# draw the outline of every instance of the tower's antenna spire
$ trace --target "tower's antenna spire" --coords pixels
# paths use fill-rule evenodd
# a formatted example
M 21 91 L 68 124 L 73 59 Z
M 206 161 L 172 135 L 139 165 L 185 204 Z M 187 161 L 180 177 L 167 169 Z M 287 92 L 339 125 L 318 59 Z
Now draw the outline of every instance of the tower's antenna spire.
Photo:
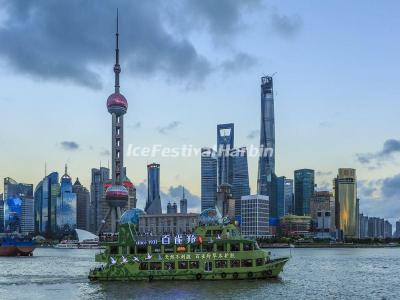
M 185 199 L 185 189 L 183 185 L 182 190 L 182 199 Z
M 119 80 L 119 75 L 121 71 L 121 68 L 119 64 L 119 24 L 118 7 L 117 9 L 116 28 L 116 44 L 115 55 L 116 55 L 115 59 L 116 59 L 114 67 L 115 79 L 115 93 L 119 93 L 119 87 L 120 89 Z
M 67 175 L 67 164 L 65 164 L 65 175 Z

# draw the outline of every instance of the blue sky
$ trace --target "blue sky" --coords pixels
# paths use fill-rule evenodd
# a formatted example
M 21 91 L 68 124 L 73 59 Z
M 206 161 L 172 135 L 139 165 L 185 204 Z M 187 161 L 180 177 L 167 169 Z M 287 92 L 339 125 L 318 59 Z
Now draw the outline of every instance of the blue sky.
M 113 61 L 115 9 L 120 6 L 121 34 L 121 90 L 130 103 L 126 118 L 125 143 L 139 146 L 191 144 L 198 147 L 215 145 L 217 123 L 235 122 L 236 146 L 258 145 L 260 114 L 260 76 L 275 73 L 276 155 L 277 174 L 292 178 L 295 168 L 312 168 L 318 171 L 317 182 L 320 188 L 329 187 L 339 167 L 353 167 L 357 169 L 361 210 L 369 214 L 393 219 L 400 217 L 399 148 L 396 143 L 399 139 L 398 117 L 400 112 L 398 100 L 400 93 L 399 77 L 400 29 L 398 14 L 400 4 L 396 1 L 210 1 L 118 1 L 112 2 L 68 1 L 1 1 L 0 8 L 0 68 L 2 125 L 0 129 L 0 176 L 36 184 L 43 177 L 45 160 L 49 170 L 62 171 L 66 161 L 72 177 L 78 177 L 88 187 L 90 180 L 90 168 L 107 164 L 110 145 L 110 118 L 105 106 L 106 99 L 113 90 Z M 193 195 L 200 195 L 200 158 L 138 158 L 126 157 L 129 177 L 138 185 L 146 180 L 146 162 L 155 161 L 161 163 L 161 182 L 165 192 L 180 185 L 186 186 Z M 257 169 L 257 157 L 249 160 L 251 187 L 255 193 Z M 63 147 L 65 141 L 76 143 L 77 147 Z

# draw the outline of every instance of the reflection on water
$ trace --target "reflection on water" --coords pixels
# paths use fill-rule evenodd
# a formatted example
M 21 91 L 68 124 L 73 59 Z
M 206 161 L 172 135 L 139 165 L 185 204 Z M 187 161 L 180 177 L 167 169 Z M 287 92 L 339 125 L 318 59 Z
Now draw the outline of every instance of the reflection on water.
M 94 260 L 95 250 L 36 249 L 34 257 L 26 257 L 14 258 L 0 257 L 0 299 L 139 299 L 172 299 L 264 299 L 268 298 L 281 299 L 287 298 L 308 299 L 319 299 L 323 298 L 334 299 L 356 299 L 365 298 L 380 299 L 385 298 L 389 299 L 400 298 L 400 293 L 396 287 L 400 285 L 400 249 L 295 249 L 292 253 L 292 257 L 280 278 L 275 280 L 229 281 L 214 281 L 136 282 L 116 282 L 90 283 L 87 278 L 88 270 L 95 265 Z M 289 255 L 289 249 L 273 250 L 275 255 Z

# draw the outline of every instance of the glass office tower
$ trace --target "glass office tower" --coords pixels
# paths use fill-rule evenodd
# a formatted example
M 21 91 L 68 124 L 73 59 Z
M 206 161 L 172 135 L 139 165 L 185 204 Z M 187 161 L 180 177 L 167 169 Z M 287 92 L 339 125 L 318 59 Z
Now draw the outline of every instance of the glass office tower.
M 145 210 L 147 214 L 161 214 L 162 212 L 161 202 L 160 195 L 160 164 L 152 163 L 147 166 L 148 175 L 147 179 L 148 189 L 147 200 Z
M 315 174 L 314 170 L 308 169 L 301 169 L 294 172 L 295 196 L 295 214 L 299 216 L 310 216 L 310 202 L 312 197 L 314 193 L 315 179 Z
M 215 208 L 215 205 L 217 193 L 217 153 L 213 149 L 209 148 L 202 148 L 201 151 L 201 209 L 202 211 L 209 208 Z

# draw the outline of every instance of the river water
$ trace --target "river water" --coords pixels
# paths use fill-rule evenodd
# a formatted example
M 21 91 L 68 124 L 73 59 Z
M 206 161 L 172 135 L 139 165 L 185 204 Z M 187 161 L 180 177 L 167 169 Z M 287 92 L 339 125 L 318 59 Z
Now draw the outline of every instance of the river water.
M 126 282 L 90 283 L 87 278 L 88 270 L 95 265 L 94 256 L 96 250 L 36 249 L 33 257 L 0 257 L 0 299 L 163 299 L 175 300 L 180 299 L 400 299 L 400 248 L 389 249 L 292 249 L 292 257 L 278 280 L 226 281 L 207 282 L 203 281 L 179 282 Z M 272 251 L 274 255 L 289 255 L 289 249 L 277 249 Z

